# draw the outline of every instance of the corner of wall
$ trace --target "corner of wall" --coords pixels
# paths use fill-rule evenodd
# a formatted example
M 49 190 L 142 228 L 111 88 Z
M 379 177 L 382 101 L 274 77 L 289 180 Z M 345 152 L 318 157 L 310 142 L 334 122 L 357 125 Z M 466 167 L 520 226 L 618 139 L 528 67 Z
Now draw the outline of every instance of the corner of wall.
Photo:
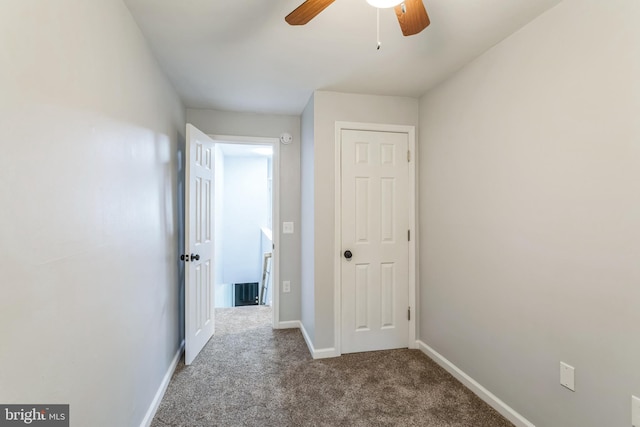
M 314 200 L 315 188 L 314 167 L 315 159 L 314 149 L 315 141 L 315 95 L 313 93 L 301 115 L 301 139 L 300 143 L 301 189 L 301 284 L 300 306 L 301 310 L 301 322 L 303 333 L 308 344 L 312 349 L 315 332 L 315 295 L 314 291 L 315 285 L 315 241 L 314 237 L 315 225 L 315 205 Z

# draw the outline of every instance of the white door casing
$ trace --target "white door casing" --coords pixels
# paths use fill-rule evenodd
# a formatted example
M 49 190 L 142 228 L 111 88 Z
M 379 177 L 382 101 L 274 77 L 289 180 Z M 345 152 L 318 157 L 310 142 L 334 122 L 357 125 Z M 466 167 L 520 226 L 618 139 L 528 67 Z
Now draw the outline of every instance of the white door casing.
M 214 214 L 214 141 L 190 124 L 186 125 L 186 142 L 185 237 L 185 253 L 186 258 L 185 273 L 185 364 L 190 365 L 212 336 L 215 330 L 214 313 Z
M 341 203 L 340 233 L 341 237 L 341 353 L 409 347 L 409 321 L 408 317 L 409 299 L 409 231 L 411 226 L 410 179 L 409 160 L 407 156 L 409 149 L 409 137 L 407 133 L 341 129 L 340 133 Z M 347 259 L 344 254 L 349 249 L 353 258 Z

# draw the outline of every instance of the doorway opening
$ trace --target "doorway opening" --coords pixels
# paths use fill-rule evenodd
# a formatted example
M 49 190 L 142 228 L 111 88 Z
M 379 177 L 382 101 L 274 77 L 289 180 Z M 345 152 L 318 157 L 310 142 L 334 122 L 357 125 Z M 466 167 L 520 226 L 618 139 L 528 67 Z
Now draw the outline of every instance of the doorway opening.
M 274 239 L 277 235 L 277 185 L 278 167 L 278 139 L 265 138 L 213 137 L 215 144 L 215 186 L 214 219 L 215 273 L 214 288 L 216 310 L 250 306 L 269 307 L 273 312 L 273 325 L 277 324 L 277 288 L 272 285 L 277 283 L 277 253 Z

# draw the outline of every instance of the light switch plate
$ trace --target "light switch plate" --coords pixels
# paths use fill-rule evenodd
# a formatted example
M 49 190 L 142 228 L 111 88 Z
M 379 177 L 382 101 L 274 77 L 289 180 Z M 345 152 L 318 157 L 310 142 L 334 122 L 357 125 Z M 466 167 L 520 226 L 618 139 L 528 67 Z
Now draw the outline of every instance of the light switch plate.
M 575 391 L 575 368 L 561 361 L 560 366 L 560 384 L 572 391 Z
M 633 427 L 640 427 L 640 398 L 635 396 L 632 396 L 632 423 Z
M 294 223 L 292 222 L 283 222 L 282 226 L 282 230 L 283 234 L 293 234 L 294 232 Z

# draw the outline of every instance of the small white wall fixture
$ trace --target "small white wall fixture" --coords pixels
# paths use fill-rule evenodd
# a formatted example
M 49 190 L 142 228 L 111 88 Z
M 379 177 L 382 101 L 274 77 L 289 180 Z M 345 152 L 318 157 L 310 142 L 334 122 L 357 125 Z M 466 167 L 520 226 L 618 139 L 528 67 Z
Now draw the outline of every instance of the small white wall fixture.
M 416 261 L 418 244 L 417 215 L 417 199 L 416 164 L 418 157 L 416 151 L 416 137 L 415 126 L 340 121 L 336 121 L 335 128 L 335 225 L 334 252 L 334 356 L 342 355 L 341 340 L 341 315 L 342 311 L 341 290 L 341 243 L 342 239 L 341 232 L 341 214 L 342 210 L 341 195 L 341 134 L 343 130 L 358 130 L 380 132 L 406 133 L 408 137 L 409 147 L 409 224 L 410 229 L 409 260 L 409 304 L 411 316 L 409 322 L 409 328 L 407 340 L 408 348 L 418 349 L 416 321 L 419 314 L 417 310 L 417 288 L 418 266 Z

